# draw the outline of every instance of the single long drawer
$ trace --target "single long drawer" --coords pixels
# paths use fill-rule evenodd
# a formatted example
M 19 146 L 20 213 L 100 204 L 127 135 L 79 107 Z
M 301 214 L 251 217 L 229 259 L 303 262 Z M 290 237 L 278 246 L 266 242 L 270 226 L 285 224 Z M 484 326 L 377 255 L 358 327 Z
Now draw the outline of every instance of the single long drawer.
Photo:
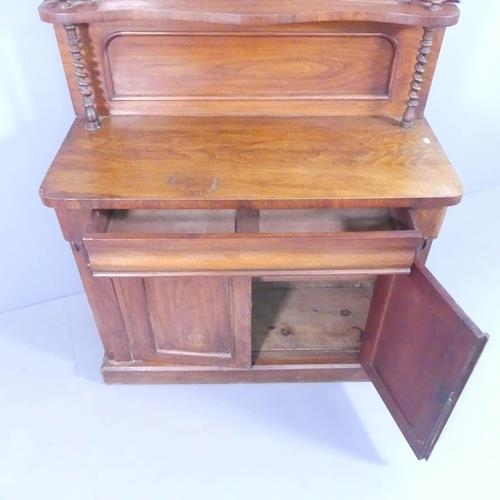
M 380 273 L 407 272 L 413 262 L 416 250 L 422 239 L 420 234 L 414 227 L 406 211 L 400 209 L 397 213 L 387 210 L 346 210 L 323 209 L 319 210 L 271 210 L 249 211 L 219 210 L 124 210 L 94 211 L 83 241 L 93 275 L 161 275 L 198 273 L 327 272 L 367 272 Z

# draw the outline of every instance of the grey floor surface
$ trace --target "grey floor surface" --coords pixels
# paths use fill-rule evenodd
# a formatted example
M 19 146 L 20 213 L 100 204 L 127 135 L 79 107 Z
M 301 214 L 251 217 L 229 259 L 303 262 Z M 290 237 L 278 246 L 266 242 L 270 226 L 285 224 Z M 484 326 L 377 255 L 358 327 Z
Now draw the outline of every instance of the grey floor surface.
M 0 500 L 189 499 L 365 499 L 500 499 L 497 476 L 500 465 L 500 225 L 498 216 L 491 213 L 500 196 L 500 189 L 466 196 L 462 204 L 450 210 L 441 236 L 431 252 L 429 267 L 482 329 L 491 333 L 490 341 L 429 462 L 417 462 L 370 383 L 307 384 L 151 386 L 107 386 L 100 381 L 99 366 L 102 352 L 84 294 L 0 314 Z

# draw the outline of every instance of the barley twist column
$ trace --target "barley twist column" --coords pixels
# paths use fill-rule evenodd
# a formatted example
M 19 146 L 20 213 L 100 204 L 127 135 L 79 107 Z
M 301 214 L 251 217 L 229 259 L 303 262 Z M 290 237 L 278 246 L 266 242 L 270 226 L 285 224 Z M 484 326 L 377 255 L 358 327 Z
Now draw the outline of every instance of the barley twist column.
M 78 34 L 78 27 L 74 24 L 63 25 L 67 35 L 67 37 L 73 61 L 73 65 L 78 87 L 83 99 L 86 123 L 85 126 L 87 130 L 92 131 L 99 129 L 101 125 L 95 106 L 95 102 L 91 85 L 88 80 L 88 74 L 86 64 L 81 49 L 81 41 Z
M 435 29 L 433 28 L 424 28 L 424 33 L 420 43 L 417 55 L 417 61 L 410 86 L 409 98 L 406 104 L 407 106 L 402 119 L 402 125 L 404 128 L 408 128 L 412 126 L 416 117 L 416 109 L 419 103 L 419 94 L 421 90 L 424 77 L 425 67 L 427 63 L 427 58 L 431 51 Z

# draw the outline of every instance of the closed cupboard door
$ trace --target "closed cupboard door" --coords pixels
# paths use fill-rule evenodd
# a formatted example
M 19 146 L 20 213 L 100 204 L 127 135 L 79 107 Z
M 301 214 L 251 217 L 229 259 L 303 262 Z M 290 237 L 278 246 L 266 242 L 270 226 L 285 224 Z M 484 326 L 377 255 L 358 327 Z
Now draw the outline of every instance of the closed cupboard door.
M 209 365 L 248 368 L 251 362 L 250 327 L 250 279 L 242 277 L 130 277 L 113 279 L 114 286 L 134 360 L 140 361 L 197 365 Z
M 487 336 L 477 328 L 423 265 L 415 263 L 409 275 L 380 276 L 376 282 L 371 310 L 368 317 L 364 342 L 361 352 L 361 363 L 377 389 L 417 457 L 428 458 L 487 340 Z

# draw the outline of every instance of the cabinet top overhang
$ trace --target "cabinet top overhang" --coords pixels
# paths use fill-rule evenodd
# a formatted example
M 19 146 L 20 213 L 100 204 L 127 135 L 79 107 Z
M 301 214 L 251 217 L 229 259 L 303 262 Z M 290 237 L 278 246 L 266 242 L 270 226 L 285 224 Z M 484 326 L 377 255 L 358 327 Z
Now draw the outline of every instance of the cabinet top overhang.
M 421 119 L 410 131 L 389 124 L 387 118 L 365 117 L 305 117 L 299 118 L 225 117 L 113 116 L 103 118 L 102 129 L 96 134 L 85 132 L 82 117 L 75 121 L 41 188 L 42 199 L 48 206 L 66 208 L 346 208 L 373 207 L 441 207 L 458 203 L 462 194 L 461 184 L 426 121 Z
M 165 20 L 201 22 L 242 25 L 259 25 L 338 21 L 361 21 L 432 27 L 444 27 L 456 24 L 459 17 L 459 11 L 455 4 L 456 0 L 444 0 L 440 3 L 426 2 L 421 0 L 272 0 L 102 0 L 47 0 L 39 8 L 40 16 L 43 21 L 59 24 L 75 24 L 105 21 L 130 20 Z

